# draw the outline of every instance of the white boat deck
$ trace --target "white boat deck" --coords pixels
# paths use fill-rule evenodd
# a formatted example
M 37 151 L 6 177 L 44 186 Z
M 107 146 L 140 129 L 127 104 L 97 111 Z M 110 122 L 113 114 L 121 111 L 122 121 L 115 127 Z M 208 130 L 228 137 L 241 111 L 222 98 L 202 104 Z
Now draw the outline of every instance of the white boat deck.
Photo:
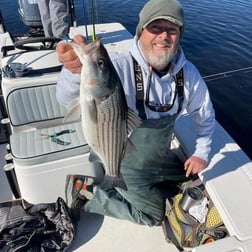
M 84 251 L 97 252 L 101 251 L 116 252 L 120 251 L 125 252 L 137 251 L 140 252 L 151 252 L 155 251 L 162 252 L 174 252 L 179 251 L 171 244 L 169 244 L 165 241 L 161 226 L 155 227 L 142 226 L 132 223 L 128 221 L 118 220 L 113 218 L 107 217 L 103 217 L 98 215 L 90 214 L 84 214 L 81 218 L 80 224 L 76 239 L 73 243 L 72 247 L 73 251 Z

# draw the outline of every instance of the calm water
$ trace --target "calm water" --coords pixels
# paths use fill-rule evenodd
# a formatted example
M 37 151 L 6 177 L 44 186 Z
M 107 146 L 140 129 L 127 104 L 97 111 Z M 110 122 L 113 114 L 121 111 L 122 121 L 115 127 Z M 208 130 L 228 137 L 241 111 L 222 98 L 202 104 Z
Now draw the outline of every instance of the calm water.
M 230 71 L 243 68 L 252 67 L 252 0 L 180 0 L 185 10 L 186 29 L 182 44 L 186 55 L 198 68 L 203 76 Z M 248 155 L 252 158 L 252 132 L 252 70 L 248 71 L 239 71 L 225 77 L 212 80 L 207 82 L 214 105 L 216 111 L 217 119 L 238 143 Z M 138 21 L 138 12 L 147 0 L 141 0 L 136 1 L 130 0 L 105 0 L 107 1 L 97 0 L 97 5 L 98 13 L 97 18 L 99 22 L 121 22 L 133 35 Z M 22 32 L 26 29 L 22 26 L 17 9 L 17 1 L 13 0 L 0 0 L 0 8 L 5 18 L 7 29 L 14 33 Z M 78 24 L 83 24 L 85 19 L 83 13 L 83 0 L 75 1 L 76 13 Z

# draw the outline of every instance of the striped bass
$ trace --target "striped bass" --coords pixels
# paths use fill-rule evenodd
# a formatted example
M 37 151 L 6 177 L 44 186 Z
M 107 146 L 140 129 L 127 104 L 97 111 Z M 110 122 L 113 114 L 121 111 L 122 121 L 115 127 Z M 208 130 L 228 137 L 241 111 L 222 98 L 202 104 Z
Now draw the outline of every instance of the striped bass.
M 135 150 L 129 138 L 130 133 L 141 124 L 141 120 L 132 110 L 128 108 L 123 88 L 119 77 L 104 46 L 99 39 L 86 45 L 81 46 L 73 42 L 72 45 L 75 51 L 83 65 L 81 73 L 80 94 L 79 100 L 81 113 L 81 118 L 84 136 L 92 151 L 90 154 L 90 161 L 95 161 L 95 156 L 103 164 L 105 171 L 105 175 L 101 184 L 101 188 L 106 189 L 117 187 L 127 190 L 127 187 L 120 173 L 120 164 L 123 158 L 130 153 Z

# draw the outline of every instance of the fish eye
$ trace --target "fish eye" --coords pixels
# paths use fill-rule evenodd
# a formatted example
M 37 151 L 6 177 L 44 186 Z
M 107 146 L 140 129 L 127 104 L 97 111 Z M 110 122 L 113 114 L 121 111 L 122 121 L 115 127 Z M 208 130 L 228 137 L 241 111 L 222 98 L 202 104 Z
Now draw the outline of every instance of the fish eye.
M 101 67 L 104 66 L 104 60 L 103 59 L 99 59 L 98 61 L 98 65 Z

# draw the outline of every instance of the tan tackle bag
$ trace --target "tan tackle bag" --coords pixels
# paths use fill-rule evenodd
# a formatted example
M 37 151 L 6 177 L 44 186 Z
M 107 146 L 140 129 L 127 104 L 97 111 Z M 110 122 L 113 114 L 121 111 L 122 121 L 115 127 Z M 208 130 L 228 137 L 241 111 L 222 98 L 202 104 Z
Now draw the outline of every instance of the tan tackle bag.
M 206 191 L 201 189 L 204 195 L 208 198 L 207 212 L 204 223 L 200 223 L 186 211 L 181 207 L 184 194 L 185 194 L 185 190 L 182 191 L 176 195 L 175 195 L 173 199 L 166 199 L 165 217 L 162 223 L 162 227 L 164 232 L 165 238 L 168 242 L 173 243 L 180 251 L 184 251 L 184 248 L 191 248 L 220 239 L 225 237 L 228 233 L 220 216 L 216 208 L 213 204 L 208 195 L 206 195 Z M 199 188 L 204 188 L 202 184 Z

